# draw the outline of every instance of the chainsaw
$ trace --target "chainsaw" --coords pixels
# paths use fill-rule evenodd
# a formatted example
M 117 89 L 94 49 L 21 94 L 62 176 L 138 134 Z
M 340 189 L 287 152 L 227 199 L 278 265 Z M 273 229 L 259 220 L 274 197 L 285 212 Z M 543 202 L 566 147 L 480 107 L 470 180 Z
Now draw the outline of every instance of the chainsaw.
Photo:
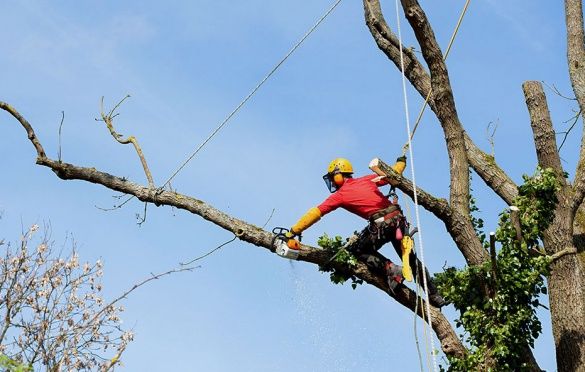
M 275 235 L 272 241 L 271 247 L 271 251 L 284 258 L 295 260 L 297 259 L 300 251 L 300 235 L 298 240 L 293 238 L 287 237 L 286 233 L 290 233 L 290 230 L 282 227 L 275 227 L 272 231 Z

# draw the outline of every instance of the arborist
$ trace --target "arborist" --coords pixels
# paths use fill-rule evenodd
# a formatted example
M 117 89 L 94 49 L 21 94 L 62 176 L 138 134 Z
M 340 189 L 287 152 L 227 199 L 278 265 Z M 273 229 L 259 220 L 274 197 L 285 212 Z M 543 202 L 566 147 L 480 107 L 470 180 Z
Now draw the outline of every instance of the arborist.
M 365 263 L 374 271 L 386 276 L 391 292 L 404 281 L 404 277 L 412 277 L 411 266 L 413 271 L 424 270 L 429 284 L 429 301 L 433 306 L 440 307 L 446 303 L 438 293 L 435 286 L 431 283 L 429 275 L 412 252 L 412 239 L 407 235 L 408 223 L 402 213 L 396 199 L 391 200 L 380 191 L 379 187 L 394 183 L 387 178 L 374 174 L 353 178 L 353 166 L 346 158 L 337 158 L 330 162 L 327 171 L 323 178 L 331 194 L 326 200 L 319 205 L 308 210 L 290 230 L 287 234 L 287 238 L 294 238 L 318 221 L 323 216 L 340 207 L 369 221 L 369 225 L 360 232 L 354 242 L 348 244 L 348 248 L 352 254 Z M 402 256 L 405 269 L 383 256 L 379 251 L 382 246 L 390 241 L 400 257 Z M 391 168 L 401 176 L 406 166 L 406 158 L 402 155 Z

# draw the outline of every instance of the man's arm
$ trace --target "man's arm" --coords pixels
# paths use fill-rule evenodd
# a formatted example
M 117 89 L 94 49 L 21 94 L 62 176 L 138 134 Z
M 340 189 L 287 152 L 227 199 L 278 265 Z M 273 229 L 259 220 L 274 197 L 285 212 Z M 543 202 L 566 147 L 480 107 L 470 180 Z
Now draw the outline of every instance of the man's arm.
M 320 220 L 321 217 L 330 212 L 336 209 L 341 205 L 342 201 L 338 193 L 334 193 L 328 197 L 325 201 L 316 207 L 311 208 L 300 218 L 296 224 L 291 227 L 291 233 L 294 235 L 299 235 L 305 230 Z

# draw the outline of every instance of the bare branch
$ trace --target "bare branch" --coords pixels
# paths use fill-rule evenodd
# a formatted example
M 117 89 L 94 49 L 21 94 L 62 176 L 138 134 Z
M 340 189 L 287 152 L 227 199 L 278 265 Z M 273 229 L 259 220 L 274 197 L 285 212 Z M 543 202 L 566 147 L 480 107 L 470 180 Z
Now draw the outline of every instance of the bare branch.
M 267 226 L 269 222 L 272 218 L 274 214 L 275 210 L 274 208 L 273 208 L 268 218 L 262 227 L 263 230 L 266 226 Z
M 383 16 L 379 0 L 363 0 L 366 23 L 376 43 L 380 49 L 395 65 L 399 69 L 401 69 L 399 44 L 397 36 L 391 30 Z M 405 74 L 407 78 L 415 87 L 421 95 L 426 96 L 431 88 L 429 75 L 414 53 L 414 48 L 403 48 L 403 56 L 405 68 Z
M 567 95 L 562 93 L 554 84 L 552 86 L 548 84 L 544 81 L 541 83 L 550 89 L 557 95 L 562 98 L 566 99 L 567 100 L 574 101 L 578 100 L 576 98 L 568 96 Z
M 585 121 L 585 62 L 585 37 L 582 2 L 581 0 L 565 0 L 565 7 L 567 31 L 567 52 L 569 73 L 574 93 L 578 103 L 582 117 Z M 575 213 L 577 209 L 582 202 L 585 194 L 585 128 L 584 126 L 581 142 L 579 159 L 575 174 L 574 188 L 575 194 L 573 198 L 573 212 Z
M 581 0 L 565 0 L 565 7 L 567 31 L 567 50 L 569 73 L 574 93 L 581 109 L 585 111 L 585 62 L 585 37 L 582 2 Z
M 33 129 L 29 122 L 15 109 L 7 103 L 0 101 L 0 108 L 6 111 L 12 115 L 15 119 L 19 121 L 21 125 L 25 128 L 29 139 L 35 148 L 37 153 L 38 159 L 46 158 L 46 154 Z
M 134 196 L 128 196 L 123 202 L 110 208 L 105 208 L 95 205 L 96 208 L 103 211 L 111 211 L 122 208 L 125 205 L 131 200 L 134 199 Z M 117 196 L 113 196 L 117 198 L 119 197 Z M 121 197 L 125 195 L 121 195 L 120 197 Z
M 495 158 L 495 134 L 497 130 L 499 123 L 499 121 L 494 122 L 490 122 L 487 127 L 486 130 L 486 136 L 491 148 L 491 156 L 494 160 Z
M 564 122 L 565 123 L 572 121 L 572 123 L 566 131 L 562 132 L 558 132 L 558 134 L 564 134 L 563 140 L 562 140 L 560 145 L 558 146 L 558 150 L 559 154 L 561 150 L 566 141 L 567 138 L 578 122 L 582 112 L 580 111 L 579 111 L 570 119 Z
M 129 294 L 151 281 L 160 279 L 162 277 L 170 275 L 176 273 L 188 271 L 193 271 L 196 267 L 192 267 L 188 266 L 190 267 L 176 268 L 161 273 L 155 274 L 151 274 L 150 276 L 135 284 L 129 289 L 103 307 L 101 311 L 97 312 L 95 315 L 87 324 L 90 324 L 107 310 L 117 303 L 123 299 L 126 299 Z
M 502 198 L 507 204 L 511 205 L 518 194 L 518 190 L 517 186 L 512 180 L 496 163 L 494 158 L 481 150 L 473 142 L 469 136 L 465 133 L 465 144 L 468 156 L 468 159 L 472 168 L 492 190 Z
M 62 161 L 62 153 L 61 138 L 62 128 L 65 116 L 65 115 L 64 111 L 61 112 L 62 116 L 61 121 L 59 126 L 58 135 L 58 161 Z
M 116 111 L 119 107 L 126 99 L 131 96 L 127 95 L 119 102 L 115 105 L 113 109 L 106 114 L 103 107 L 103 96 L 101 102 L 101 120 L 105 123 L 111 134 L 114 139 L 121 144 L 127 144 L 132 143 L 140 159 L 142 165 L 150 187 L 154 187 L 153 179 L 142 150 L 134 136 L 130 136 L 125 139 L 121 138 L 124 136 L 115 131 L 113 124 L 113 119 L 118 115 Z
M 144 203 L 144 207 L 142 216 L 138 213 L 136 213 L 136 217 L 138 226 L 142 226 L 143 223 L 146 222 L 147 213 L 148 203 Z
M 527 81 L 522 85 L 527 105 L 530 115 L 531 123 L 536 151 L 539 163 L 543 168 L 552 168 L 558 176 L 562 177 L 563 170 L 561 164 L 560 157 L 557 150 L 556 139 L 544 91 L 540 82 L 534 81 Z
M 193 264 L 195 262 L 207 257 L 220 249 L 226 245 L 236 240 L 237 236 L 236 237 L 235 233 L 233 238 L 223 243 L 217 247 L 210 251 L 200 256 L 185 263 L 180 263 L 180 265 L 185 266 Z

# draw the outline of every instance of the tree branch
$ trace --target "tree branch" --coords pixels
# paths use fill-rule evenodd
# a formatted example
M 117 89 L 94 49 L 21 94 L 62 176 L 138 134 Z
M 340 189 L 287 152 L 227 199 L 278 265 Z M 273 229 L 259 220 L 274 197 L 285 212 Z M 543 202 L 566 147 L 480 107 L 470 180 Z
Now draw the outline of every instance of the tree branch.
M 439 120 L 444 131 L 450 163 L 450 193 L 449 202 L 452 212 L 450 218 L 442 221 L 469 263 L 478 264 L 489 258 L 476 235 L 470 220 L 469 201 L 469 179 L 468 175 L 469 163 L 465 146 L 465 135 L 458 117 L 446 67 L 443 56 L 424 12 L 416 0 L 401 0 L 407 18 L 421 47 L 422 53 L 431 73 L 431 84 L 433 92 L 429 104 Z M 390 40 L 391 31 L 383 21 L 381 9 L 378 0 L 365 0 L 366 21 L 374 38 L 382 50 L 393 43 L 383 43 L 382 40 Z M 420 73 L 421 69 L 415 75 L 410 68 L 405 74 L 411 83 L 424 98 L 428 93 L 428 75 Z M 400 54 L 387 52 L 388 57 L 398 66 L 400 66 Z
M 417 0 L 401 0 L 406 18 L 410 24 L 419 43 L 425 60 L 431 73 L 431 81 L 433 101 L 436 105 L 436 114 L 442 126 L 446 142 L 450 163 L 450 203 L 454 210 L 462 216 L 469 215 L 469 181 L 468 172 L 469 164 L 465 147 L 464 132 L 457 113 L 454 98 L 442 52 L 437 42 L 432 28 L 423 10 Z
M 198 199 L 172 191 L 166 191 L 162 189 L 155 189 L 137 184 L 127 180 L 98 170 L 94 168 L 81 167 L 39 156 L 36 163 L 50 168 L 58 177 L 64 180 L 80 180 L 101 185 L 109 189 L 134 196 L 144 202 L 152 203 L 158 206 L 165 205 L 188 211 L 201 217 L 222 228 L 235 234 L 239 239 L 263 248 L 270 250 L 274 234 L 267 232 L 261 228 L 231 216 Z M 380 289 L 395 299 L 404 306 L 414 311 L 416 303 L 416 294 L 406 287 L 396 291 L 393 296 L 390 292 L 386 280 L 382 275 L 371 272 L 366 264 L 358 263 L 352 273 L 366 282 Z M 463 356 L 466 351 L 449 322 L 437 308 L 431 308 L 434 329 L 441 342 L 444 352 L 449 355 Z M 330 264 L 330 252 L 302 244 L 298 260 L 320 265 Z M 13 108 L 10 113 L 17 118 L 22 118 L 19 122 L 23 125 L 36 149 L 42 148 L 31 126 Z M 154 277 L 146 280 L 157 279 Z
M 470 137 L 465 132 L 464 137 L 469 161 L 472 168 L 492 190 L 504 200 L 508 205 L 512 205 L 514 200 L 518 195 L 518 190 L 517 186 L 512 180 L 497 164 L 494 158 L 477 147 Z
M 447 200 L 443 198 L 437 198 L 417 186 L 417 197 L 418 203 L 438 218 L 444 221 L 450 219 L 453 213 L 453 212 Z M 408 179 L 395 172 L 390 166 L 380 159 L 376 158 L 370 163 L 371 167 L 380 169 L 376 173 L 387 178 L 394 185 L 406 194 L 412 199 L 414 199 L 414 184 Z
M 127 144 L 132 143 L 139 157 L 148 182 L 149 187 L 154 187 L 154 182 L 142 150 L 138 143 L 137 139 L 133 136 L 123 139 L 121 134 L 117 133 L 113 125 L 113 118 L 117 116 L 115 112 L 120 105 L 128 98 L 131 96 L 127 95 L 110 111 L 106 114 L 103 108 L 103 96 L 101 102 L 101 110 L 100 114 L 103 122 L 104 122 L 111 134 L 114 139 L 121 144 Z
M 582 2 L 581 0 L 565 0 L 565 7 L 567 31 L 567 52 L 569 73 L 573 89 L 581 110 L 585 110 L 585 37 Z
M 551 119 L 544 91 L 540 82 L 534 81 L 527 81 L 522 85 L 527 107 L 529 111 L 534 140 L 538 161 L 541 167 L 546 168 L 552 168 L 559 178 L 563 178 L 563 171 L 559 154 L 557 150 L 556 138 Z
M 581 0 L 565 0 L 565 7 L 567 31 L 567 51 L 569 74 L 575 96 L 579 105 L 581 114 L 585 122 L 585 37 L 582 2 Z M 585 127 L 584 125 L 581 141 L 579 161 L 578 162 L 574 182 L 573 213 L 576 213 L 576 211 L 583 201 L 585 196 Z
M 453 207 L 449 205 L 445 199 L 441 199 L 434 197 L 417 186 L 417 199 L 419 204 L 443 221 L 448 232 L 470 265 L 477 265 L 489 259 L 489 256 L 481 244 L 468 218 L 462 218 L 460 214 L 455 211 Z M 394 185 L 414 200 L 414 190 L 412 182 L 396 173 L 392 168 L 381 160 L 377 159 L 376 165 Z
M 15 118 L 16 118 L 25 129 L 27 133 L 29 139 L 35 148 L 38 158 L 45 158 L 46 154 L 33 129 L 29 122 L 17 111 L 13 107 L 8 104 L 4 102 L 0 101 L 0 108 L 6 111 L 11 114 Z
M 572 254 L 576 254 L 578 251 L 576 247 L 568 247 L 549 256 L 551 260 L 551 262 L 553 262 L 557 260 L 566 255 Z
M 469 162 L 472 167 L 484 181 L 490 187 L 509 204 L 513 204 L 513 200 L 517 195 L 517 187 L 511 179 L 502 169 L 498 167 L 493 158 L 479 149 L 466 133 L 464 133 L 464 140 Z M 363 0 L 365 13 L 366 23 L 372 35 L 378 46 L 395 65 L 400 69 L 400 57 L 397 39 L 388 26 L 382 14 L 379 0 Z M 431 88 L 430 76 L 414 54 L 410 53 L 411 49 L 404 49 L 405 73 L 407 78 L 423 99 L 428 95 Z M 438 116 L 439 108 L 432 95 L 428 102 L 430 109 Z
M 385 19 L 382 12 L 379 0 L 363 0 L 365 19 L 367 25 L 378 47 L 395 65 L 400 71 L 401 67 L 399 41 L 396 35 L 392 32 Z M 430 90 L 430 76 L 418 59 L 411 48 L 405 48 L 403 45 L 403 57 L 406 77 L 415 87 L 420 94 L 426 96 Z

